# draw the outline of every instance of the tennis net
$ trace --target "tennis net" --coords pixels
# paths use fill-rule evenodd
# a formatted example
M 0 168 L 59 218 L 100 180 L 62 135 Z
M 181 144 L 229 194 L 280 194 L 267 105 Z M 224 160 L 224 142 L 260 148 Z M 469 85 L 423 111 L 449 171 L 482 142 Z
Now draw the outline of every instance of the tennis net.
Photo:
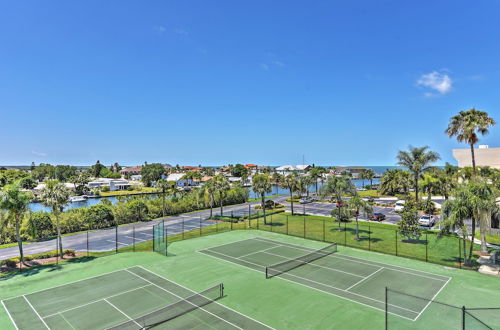
M 148 329 L 169 321 L 180 316 L 207 305 L 223 297 L 224 295 L 224 287 L 222 283 L 200 292 L 155 311 L 140 317 L 120 324 L 110 328 L 107 330 L 124 329 Z
M 333 242 L 333 244 L 294 259 L 289 260 L 272 265 L 266 267 L 266 278 L 270 278 L 276 276 L 294 269 L 301 266 L 312 262 L 323 257 L 330 255 L 333 253 L 337 252 L 337 244 Z

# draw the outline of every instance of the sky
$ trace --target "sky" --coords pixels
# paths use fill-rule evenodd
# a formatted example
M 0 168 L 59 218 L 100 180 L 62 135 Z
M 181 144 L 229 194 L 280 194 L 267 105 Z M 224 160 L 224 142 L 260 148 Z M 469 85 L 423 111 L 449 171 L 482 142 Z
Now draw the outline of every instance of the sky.
M 157 162 L 186 165 L 216 165 L 240 163 L 275 165 L 309 163 L 319 165 L 395 165 L 397 152 L 412 146 L 428 146 L 442 156 L 439 164 L 455 163 L 451 149 L 467 147 L 444 135 L 450 116 L 473 107 L 486 111 L 499 122 L 480 143 L 500 147 L 500 2 L 488 0 L 376 1 L 188 1 L 0 1 L 0 165 L 15 165 L 38 163 L 86 165 L 95 163 L 133 165 Z

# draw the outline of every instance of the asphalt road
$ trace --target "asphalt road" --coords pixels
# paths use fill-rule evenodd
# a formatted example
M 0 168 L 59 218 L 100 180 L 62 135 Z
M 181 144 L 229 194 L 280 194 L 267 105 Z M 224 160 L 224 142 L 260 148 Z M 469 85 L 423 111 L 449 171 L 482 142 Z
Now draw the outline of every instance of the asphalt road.
M 214 224 L 214 221 L 206 221 L 210 214 L 209 210 L 201 211 L 179 215 L 142 223 L 119 226 L 117 232 L 115 228 L 102 229 L 90 231 L 88 235 L 88 250 L 93 252 L 110 251 L 114 250 L 118 244 L 118 248 L 132 245 L 135 237 L 135 243 L 139 243 L 153 239 L 153 226 L 163 220 L 165 221 L 167 236 L 173 235 Z M 87 251 L 87 233 L 76 234 L 76 235 L 62 237 L 63 249 L 74 249 L 78 251 Z M 37 254 L 50 251 L 56 249 L 56 239 L 31 243 L 23 245 L 25 255 Z M 260 202 L 251 202 L 253 203 L 228 206 L 224 207 L 224 215 L 241 215 L 248 214 L 249 204 L 251 205 L 252 212 L 255 212 L 253 206 Z M 0 249 L 0 260 L 14 257 L 19 255 L 19 250 L 17 246 Z M 277 202 L 283 203 L 286 197 L 277 197 L 271 198 Z M 220 210 L 218 207 L 213 209 L 214 214 L 219 214 Z

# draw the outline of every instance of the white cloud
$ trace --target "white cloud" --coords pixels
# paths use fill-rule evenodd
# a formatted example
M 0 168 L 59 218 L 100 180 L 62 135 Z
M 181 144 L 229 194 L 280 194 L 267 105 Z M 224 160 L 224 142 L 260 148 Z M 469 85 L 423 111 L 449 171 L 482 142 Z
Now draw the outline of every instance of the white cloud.
M 163 34 L 166 30 L 166 28 L 165 27 L 161 25 L 158 25 L 153 27 L 153 31 L 159 34 Z
M 424 95 L 427 97 L 429 97 L 446 94 L 452 90 L 452 80 L 448 74 L 442 72 L 435 71 L 422 75 L 417 81 L 417 85 L 432 89 L 433 90 L 438 92 L 440 94 L 426 92 Z
M 261 63 L 260 66 L 262 69 L 266 71 L 269 70 L 269 65 L 265 64 L 266 63 Z
M 172 31 L 177 34 L 183 36 L 187 36 L 189 35 L 188 31 L 185 30 L 180 28 L 176 28 Z
M 40 157 L 47 157 L 47 154 L 42 152 L 35 151 L 31 151 L 32 154 Z
M 279 67 L 284 67 L 285 65 L 283 62 L 276 60 L 272 62 L 273 64 Z

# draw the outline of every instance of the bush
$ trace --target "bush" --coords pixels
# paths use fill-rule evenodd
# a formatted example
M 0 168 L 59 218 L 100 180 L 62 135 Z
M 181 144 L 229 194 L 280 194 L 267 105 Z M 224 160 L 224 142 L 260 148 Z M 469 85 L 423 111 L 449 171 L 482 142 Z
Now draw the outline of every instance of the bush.
M 55 233 L 55 229 L 53 224 L 52 219 L 50 214 L 46 212 L 41 211 L 39 212 L 33 212 L 30 216 L 26 218 L 22 225 L 21 232 L 25 234 L 23 237 L 31 239 L 35 239 L 46 238 L 51 236 Z
M 104 192 L 109 192 L 110 191 L 110 187 L 109 186 L 105 186 L 101 188 L 101 191 Z
M 94 205 L 84 209 L 83 213 L 83 217 L 85 221 L 89 224 L 90 228 L 95 229 L 105 228 L 110 227 L 115 225 L 115 218 L 111 207 L 106 205 Z

